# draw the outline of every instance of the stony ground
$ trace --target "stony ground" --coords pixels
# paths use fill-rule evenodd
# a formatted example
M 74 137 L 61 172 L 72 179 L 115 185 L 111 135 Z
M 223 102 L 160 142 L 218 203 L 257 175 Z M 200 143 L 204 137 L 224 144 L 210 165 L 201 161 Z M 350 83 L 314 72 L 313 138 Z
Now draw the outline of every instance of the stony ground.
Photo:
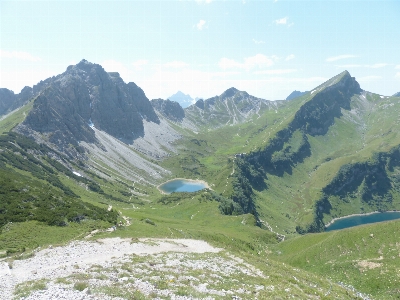
M 83 241 L 73 242 L 66 246 L 50 248 L 38 251 L 31 258 L 24 260 L 4 261 L 0 262 L 0 288 L 3 299 L 110 299 L 131 298 L 135 299 L 148 298 L 193 299 L 234 298 L 257 293 L 267 287 L 261 285 L 253 284 L 245 284 L 247 278 L 257 278 L 261 280 L 267 278 L 263 273 L 240 259 L 211 246 L 203 241 L 184 239 L 142 239 L 138 240 L 113 238 L 94 241 Z

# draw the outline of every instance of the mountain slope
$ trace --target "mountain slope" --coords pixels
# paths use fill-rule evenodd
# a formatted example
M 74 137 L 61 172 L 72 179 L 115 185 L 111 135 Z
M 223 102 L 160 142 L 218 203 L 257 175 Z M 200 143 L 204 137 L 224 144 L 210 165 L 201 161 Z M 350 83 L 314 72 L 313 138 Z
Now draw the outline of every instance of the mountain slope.
M 255 212 L 260 220 L 282 226 L 283 232 L 291 233 L 295 224 L 299 232 L 323 230 L 325 224 L 335 217 L 356 213 L 400 208 L 400 198 L 397 193 L 397 147 L 400 141 L 394 128 L 398 126 L 389 110 L 385 110 L 388 115 L 383 122 L 377 123 L 375 117 L 384 115 L 382 109 L 398 104 L 395 98 L 381 97 L 361 90 L 358 83 L 345 71 L 309 93 L 309 98 L 298 110 L 293 117 L 266 145 L 258 150 L 239 156 L 235 159 L 235 170 L 239 170 L 233 176 L 233 188 L 229 197 L 239 204 L 245 212 Z M 364 163 L 369 158 L 370 162 Z
M 200 99 L 193 105 L 185 109 L 185 121 L 191 124 L 198 128 L 215 128 L 242 123 L 248 120 L 254 116 L 258 117 L 267 110 L 275 110 L 281 106 L 283 102 L 277 101 L 270 101 L 252 96 L 247 93 L 234 88 L 230 88 L 220 95 L 206 100 Z

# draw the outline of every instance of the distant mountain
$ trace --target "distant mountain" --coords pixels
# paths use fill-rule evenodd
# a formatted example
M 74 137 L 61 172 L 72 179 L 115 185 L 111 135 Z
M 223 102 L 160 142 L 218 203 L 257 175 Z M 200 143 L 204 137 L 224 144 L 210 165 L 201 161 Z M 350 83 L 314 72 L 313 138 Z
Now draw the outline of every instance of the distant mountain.
M 193 104 L 194 100 L 189 94 L 185 94 L 180 91 L 178 91 L 178 92 L 168 98 L 169 100 L 177 102 L 181 105 L 182 108 L 185 108 Z
M 400 97 L 400 92 L 398 92 L 394 94 L 393 97 Z
M 285 100 L 291 100 L 295 98 L 299 97 L 305 94 L 306 92 L 307 94 L 307 91 L 303 92 L 301 92 L 296 90 L 292 92 Z
M 28 87 L 24 87 L 19 94 L 14 94 L 14 92 L 5 88 L 1 88 L 0 91 L 0 115 L 3 115 L 23 105 L 34 96 L 34 93 L 32 88 Z
M 240 91 L 233 87 L 227 90 L 220 95 L 210 98 L 206 100 L 200 99 L 193 105 L 185 109 L 186 120 L 199 127 L 205 126 L 212 128 L 216 128 L 227 125 L 242 123 L 255 115 L 260 116 L 261 113 L 267 109 L 275 109 L 284 103 L 281 101 L 271 101 L 255 97 L 244 91 Z

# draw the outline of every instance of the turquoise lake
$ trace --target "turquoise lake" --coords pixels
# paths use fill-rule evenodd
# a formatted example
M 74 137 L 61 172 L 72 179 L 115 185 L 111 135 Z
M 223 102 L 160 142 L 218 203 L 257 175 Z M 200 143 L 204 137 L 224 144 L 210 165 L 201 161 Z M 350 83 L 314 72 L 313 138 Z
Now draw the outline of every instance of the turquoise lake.
M 387 221 L 391 220 L 400 219 L 400 212 L 384 212 L 380 213 L 379 213 L 368 214 L 370 215 L 353 216 L 336 220 L 334 223 L 325 228 L 325 231 L 329 231 L 343 229 L 360 225 L 373 223 Z
M 167 182 L 159 186 L 159 189 L 168 194 L 175 192 L 195 192 L 203 189 L 207 187 L 206 183 L 198 181 L 191 181 L 183 179 L 176 179 Z

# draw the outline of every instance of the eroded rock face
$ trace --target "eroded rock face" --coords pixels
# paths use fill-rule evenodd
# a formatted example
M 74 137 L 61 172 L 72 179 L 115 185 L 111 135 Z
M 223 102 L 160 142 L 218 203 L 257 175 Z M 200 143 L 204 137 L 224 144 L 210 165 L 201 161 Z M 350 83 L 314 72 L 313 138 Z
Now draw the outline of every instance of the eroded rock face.
M 154 99 L 150 101 L 153 107 L 153 108 L 163 115 L 165 117 L 170 120 L 174 122 L 181 122 L 185 116 L 185 113 L 183 109 L 178 102 L 168 100 L 158 99 Z
M 159 123 L 159 120 L 149 101 L 142 90 L 135 84 L 131 82 L 127 84 L 122 80 L 118 73 L 108 73 L 99 65 L 83 60 L 75 66 L 69 66 L 64 73 L 40 83 L 42 89 L 34 103 L 33 108 L 24 121 L 17 130 L 28 135 L 32 130 L 46 136 L 50 142 L 58 145 L 61 150 L 69 145 L 77 146 L 80 141 L 91 143 L 96 143 L 95 134 L 91 127 L 93 126 L 127 143 L 132 143 L 134 139 L 144 135 L 143 120 Z

